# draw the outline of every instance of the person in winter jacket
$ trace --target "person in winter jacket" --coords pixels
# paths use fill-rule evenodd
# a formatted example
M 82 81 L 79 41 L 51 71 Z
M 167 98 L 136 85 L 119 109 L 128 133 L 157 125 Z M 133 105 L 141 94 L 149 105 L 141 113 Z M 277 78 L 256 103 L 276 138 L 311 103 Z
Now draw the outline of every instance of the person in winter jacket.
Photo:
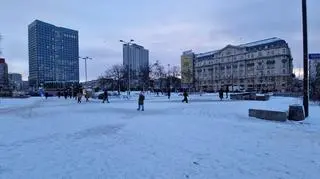
M 184 97 L 185 98 L 181 101 L 184 102 L 188 103 L 188 95 L 187 91 L 184 91 L 183 95 Z
M 109 103 L 108 96 L 108 91 L 106 90 L 105 89 L 103 95 L 103 99 L 102 103 L 105 103 L 106 100 L 108 104 Z
M 226 94 L 226 98 L 228 98 L 229 90 L 229 86 L 226 86 L 226 91 L 225 89 Z
M 141 91 L 139 95 L 138 102 L 138 109 L 137 109 L 139 112 L 140 108 L 143 112 L 144 110 L 144 103 L 145 97 L 143 91 Z
M 82 94 L 80 90 L 77 95 L 78 103 L 81 103 Z
M 223 89 L 221 87 L 219 91 L 219 97 L 221 101 L 223 98 Z
M 65 89 L 64 94 L 64 98 L 67 99 L 68 95 L 67 91 Z

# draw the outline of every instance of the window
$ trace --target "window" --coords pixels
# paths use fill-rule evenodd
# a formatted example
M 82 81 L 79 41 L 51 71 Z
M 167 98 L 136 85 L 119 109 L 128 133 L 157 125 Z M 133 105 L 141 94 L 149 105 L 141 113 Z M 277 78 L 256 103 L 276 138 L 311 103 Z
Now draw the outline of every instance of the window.
M 284 69 L 282 70 L 283 74 L 286 74 L 286 70 Z

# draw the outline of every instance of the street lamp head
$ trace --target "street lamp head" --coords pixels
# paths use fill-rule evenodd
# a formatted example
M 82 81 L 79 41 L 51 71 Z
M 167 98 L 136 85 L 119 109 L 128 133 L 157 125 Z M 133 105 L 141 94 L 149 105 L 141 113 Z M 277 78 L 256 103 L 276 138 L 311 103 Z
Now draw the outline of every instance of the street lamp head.
M 123 40 L 119 40 L 121 42 L 125 42 Z
M 131 39 L 130 42 L 133 42 L 135 40 Z

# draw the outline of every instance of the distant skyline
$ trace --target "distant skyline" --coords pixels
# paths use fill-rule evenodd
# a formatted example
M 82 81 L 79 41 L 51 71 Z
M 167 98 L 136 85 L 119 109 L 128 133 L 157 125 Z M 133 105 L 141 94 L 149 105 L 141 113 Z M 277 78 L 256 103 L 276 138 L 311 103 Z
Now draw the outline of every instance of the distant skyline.
M 122 44 L 118 41 L 121 39 L 125 40 L 134 39 L 136 43 L 150 50 L 150 63 L 159 60 L 164 64 L 179 65 L 181 52 L 191 49 L 197 53 L 220 49 L 229 44 L 236 45 L 277 36 L 287 41 L 291 49 L 294 60 L 294 68 L 302 68 L 302 38 L 301 15 L 301 0 L 229 0 L 225 1 L 219 0 L 200 0 L 196 1 L 182 0 L 168 0 L 156 1 L 142 0 L 128 1 L 108 0 L 85 1 L 80 3 L 76 0 L 65 1 L 61 0 L 48 1 L 36 0 L 23 1 L 19 0 L 5 0 L 1 3 L 0 20 L 0 33 L 3 37 L 0 47 L 9 67 L 9 72 L 22 73 L 25 81 L 28 76 L 28 24 L 37 19 L 60 26 L 74 29 L 79 31 L 80 51 L 80 56 L 89 56 L 94 59 L 88 62 L 88 80 L 95 79 L 104 72 L 106 68 L 114 64 L 122 64 Z M 308 0 L 309 52 L 320 52 L 320 20 L 316 10 L 320 5 L 320 0 Z M 84 62 L 80 60 L 80 80 L 84 81 Z

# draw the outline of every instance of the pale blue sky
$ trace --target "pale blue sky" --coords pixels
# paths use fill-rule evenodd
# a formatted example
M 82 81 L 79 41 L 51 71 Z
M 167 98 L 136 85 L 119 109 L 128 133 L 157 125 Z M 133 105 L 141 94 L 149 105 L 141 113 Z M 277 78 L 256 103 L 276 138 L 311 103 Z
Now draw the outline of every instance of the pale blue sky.
M 119 39 L 135 39 L 137 43 L 150 50 L 150 62 L 159 60 L 164 64 L 179 65 L 182 51 L 192 49 L 197 52 L 202 52 L 222 48 L 228 44 L 239 44 L 275 36 L 285 39 L 291 47 L 294 59 L 294 64 L 297 68 L 302 66 L 301 5 L 301 0 L 177 0 L 94 0 L 90 1 L 70 0 L 0 0 L 0 32 L 4 38 L 0 46 L 3 52 L 2 54 L 7 60 L 10 72 L 22 73 L 27 80 L 28 70 L 27 27 L 35 18 L 56 25 L 71 28 L 79 31 L 80 43 L 80 56 L 92 56 L 95 60 L 88 63 L 88 71 L 89 79 L 94 79 L 104 73 L 105 69 L 113 64 L 122 63 L 122 49 Z M 310 52 L 320 52 L 320 17 L 317 12 L 320 5 L 320 0 L 308 0 L 309 14 L 309 24 Z M 84 79 L 83 61 L 81 64 L 80 78 Z

